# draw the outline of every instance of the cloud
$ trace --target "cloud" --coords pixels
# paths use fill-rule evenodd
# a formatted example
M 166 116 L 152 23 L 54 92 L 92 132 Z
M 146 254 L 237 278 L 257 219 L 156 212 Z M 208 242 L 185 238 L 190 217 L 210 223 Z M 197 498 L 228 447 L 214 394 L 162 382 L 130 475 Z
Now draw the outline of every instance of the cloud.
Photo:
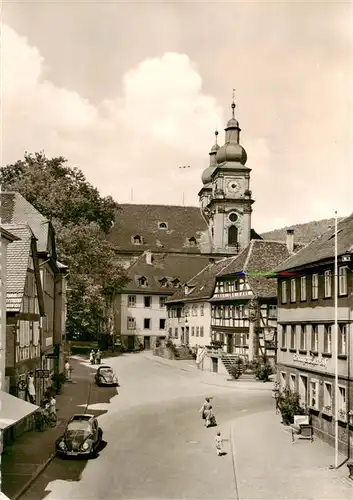
M 239 99 L 237 114 L 243 129 L 241 141 L 248 154 L 248 166 L 252 169 L 251 188 L 256 202 L 253 207 L 253 225 L 258 232 L 275 228 L 282 220 L 288 225 L 318 218 L 330 217 L 335 208 L 344 214 L 350 213 L 353 182 L 351 159 L 352 73 L 347 65 L 352 40 L 342 33 L 342 17 L 337 17 L 334 23 L 303 17 L 301 34 L 289 26 L 288 19 L 251 12 L 252 32 L 244 17 L 231 41 L 216 47 L 214 38 L 208 33 L 203 42 L 215 47 L 213 52 L 190 56 L 187 48 L 156 51 L 157 41 L 152 52 L 134 47 L 135 53 L 144 53 L 140 60 L 116 78 L 116 90 L 109 99 L 91 103 L 78 92 L 57 85 L 54 68 L 48 67 L 52 59 L 45 60 L 40 51 L 6 24 L 2 29 L 2 165 L 23 158 L 23 152 L 43 150 L 49 155 L 62 155 L 84 172 L 89 181 L 98 187 L 103 194 L 110 194 L 120 202 L 180 204 L 184 196 L 185 204 L 197 204 L 197 194 L 202 185 L 199 177 L 209 161 L 208 153 L 214 141 L 214 128 L 220 129 L 219 142 L 224 142 L 223 127 L 230 115 L 215 97 L 205 90 L 212 77 L 218 85 L 235 80 Z M 222 20 L 215 17 L 212 26 L 216 32 Z M 190 16 L 190 30 L 195 38 L 195 23 Z M 265 38 L 261 34 L 264 24 L 269 28 Z M 190 169 L 179 169 L 184 165 L 190 165 Z M 329 47 L 323 46 L 326 39 Z
M 98 186 L 103 194 L 112 194 L 119 203 L 129 201 L 132 187 L 134 192 L 134 201 L 181 204 L 182 192 L 187 193 L 185 197 L 189 204 L 197 201 L 197 193 L 201 186 L 200 177 L 202 171 L 208 164 L 208 153 L 213 143 L 213 130 L 223 122 L 222 109 L 213 97 L 203 93 L 201 77 L 187 55 L 175 53 L 166 53 L 161 56 L 145 60 L 123 76 L 123 94 L 113 100 L 107 100 L 95 107 L 74 91 L 58 87 L 43 78 L 45 71 L 44 61 L 37 49 L 29 46 L 26 39 L 18 35 L 8 26 L 3 26 L 3 72 L 5 76 L 2 89 L 3 105 L 2 165 L 22 158 L 24 151 L 35 151 L 43 149 L 48 155 L 64 155 L 70 162 L 83 170 L 89 180 Z M 177 168 L 186 164 L 191 165 L 189 170 Z

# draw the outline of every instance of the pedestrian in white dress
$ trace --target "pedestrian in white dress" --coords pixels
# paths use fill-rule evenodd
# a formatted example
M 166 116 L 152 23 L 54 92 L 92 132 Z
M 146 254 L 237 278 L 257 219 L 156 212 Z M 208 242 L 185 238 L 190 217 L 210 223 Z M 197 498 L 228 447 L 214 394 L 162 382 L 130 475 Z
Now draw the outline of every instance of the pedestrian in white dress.
M 29 372 L 28 378 L 27 387 L 28 392 L 29 400 L 32 404 L 35 404 L 36 395 L 33 372 Z

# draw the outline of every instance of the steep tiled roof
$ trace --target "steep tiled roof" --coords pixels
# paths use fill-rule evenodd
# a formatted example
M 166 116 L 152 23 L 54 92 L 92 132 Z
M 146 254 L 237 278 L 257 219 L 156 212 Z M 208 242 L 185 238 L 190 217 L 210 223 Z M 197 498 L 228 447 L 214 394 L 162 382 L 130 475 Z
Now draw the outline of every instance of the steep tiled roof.
M 34 236 L 30 228 L 25 225 L 5 225 L 5 228 L 20 239 L 10 244 L 7 251 L 7 284 L 6 307 L 7 312 L 16 312 L 20 310 L 23 297 L 29 258 L 31 254 L 31 241 Z
M 1 206 L 0 207 L 1 224 L 28 224 L 32 230 L 37 239 L 37 245 L 38 251 L 46 251 L 48 239 L 49 221 L 28 202 L 23 196 L 18 193 L 12 192 L 2 192 L 0 195 Z
M 124 288 L 124 292 L 139 292 L 143 293 L 154 292 L 164 294 L 172 294 L 176 291 L 172 283 L 175 279 L 179 280 L 180 284 L 184 283 L 207 265 L 208 258 L 198 255 L 158 253 L 159 254 L 152 254 L 152 264 L 147 264 L 145 254 L 141 255 L 133 265 L 127 271 L 130 281 Z M 147 278 L 147 286 L 141 287 L 137 281 L 142 277 Z M 162 286 L 165 279 L 168 286 Z
M 247 280 L 254 294 L 260 297 L 275 297 L 277 294 L 276 279 L 272 279 L 260 275 L 264 273 L 270 273 L 277 266 L 289 257 L 289 253 L 286 244 L 281 242 L 260 240 L 252 240 L 246 249 L 243 250 L 237 257 L 233 257 L 228 265 L 218 276 L 227 276 L 236 273 L 248 273 Z M 294 250 L 297 251 L 303 246 L 296 244 Z M 255 273 L 259 273 L 258 277 Z
M 282 271 L 296 268 L 324 260 L 334 258 L 335 234 L 335 228 L 333 227 L 325 232 L 322 236 L 318 238 L 306 246 L 299 252 L 288 259 L 276 267 L 275 271 Z M 338 233 L 337 237 L 338 245 L 338 256 L 349 252 L 353 253 L 353 212 L 350 216 L 342 220 L 338 224 Z
M 121 204 L 118 209 L 114 225 L 111 229 L 108 238 L 119 251 L 142 251 L 148 249 L 158 251 L 173 252 L 182 252 L 196 254 L 200 252 L 200 244 L 194 246 L 190 246 L 189 239 L 194 238 L 198 241 L 201 237 L 201 233 L 205 233 L 202 238 L 208 246 L 207 226 L 201 215 L 199 207 L 152 205 Z M 143 245 L 134 245 L 133 238 L 138 235 L 143 238 Z M 160 229 L 160 223 L 165 223 L 168 228 Z
M 171 298 L 168 302 L 175 301 L 190 301 L 198 299 L 209 298 L 212 296 L 215 284 L 216 277 L 220 271 L 226 267 L 229 262 L 234 257 L 224 258 L 218 261 L 219 262 L 210 263 L 197 274 L 187 281 L 187 285 L 193 289 L 186 295 L 184 287 L 178 290 Z
M 309 243 L 315 239 L 320 236 L 330 228 L 334 226 L 334 219 L 321 219 L 323 220 L 313 221 L 301 224 L 298 224 L 267 232 L 261 234 L 262 238 L 266 240 L 277 241 L 286 241 L 286 233 L 287 229 L 294 229 L 294 238 L 296 242 L 301 243 Z M 342 218 L 338 220 L 344 220 Z

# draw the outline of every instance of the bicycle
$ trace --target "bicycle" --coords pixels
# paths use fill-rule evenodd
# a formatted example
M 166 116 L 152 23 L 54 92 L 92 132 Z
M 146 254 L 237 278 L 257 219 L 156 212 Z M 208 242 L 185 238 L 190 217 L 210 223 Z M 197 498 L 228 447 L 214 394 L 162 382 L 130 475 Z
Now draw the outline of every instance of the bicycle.
M 55 414 L 45 410 L 43 411 L 38 411 L 35 413 L 35 417 L 36 429 L 42 432 L 44 431 L 45 427 L 55 428 L 57 424 L 57 416 L 55 412 Z

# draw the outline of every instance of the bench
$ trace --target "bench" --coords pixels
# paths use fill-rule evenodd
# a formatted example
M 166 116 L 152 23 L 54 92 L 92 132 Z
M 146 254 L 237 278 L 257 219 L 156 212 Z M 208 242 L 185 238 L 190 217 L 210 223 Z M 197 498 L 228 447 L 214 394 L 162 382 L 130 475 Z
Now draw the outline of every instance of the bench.
M 295 441 L 295 436 L 298 439 L 310 439 L 311 442 L 313 442 L 313 428 L 309 421 L 309 416 L 303 415 L 295 415 L 294 418 L 294 422 L 291 426 L 292 436 L 292 443 L 296 442 Z

